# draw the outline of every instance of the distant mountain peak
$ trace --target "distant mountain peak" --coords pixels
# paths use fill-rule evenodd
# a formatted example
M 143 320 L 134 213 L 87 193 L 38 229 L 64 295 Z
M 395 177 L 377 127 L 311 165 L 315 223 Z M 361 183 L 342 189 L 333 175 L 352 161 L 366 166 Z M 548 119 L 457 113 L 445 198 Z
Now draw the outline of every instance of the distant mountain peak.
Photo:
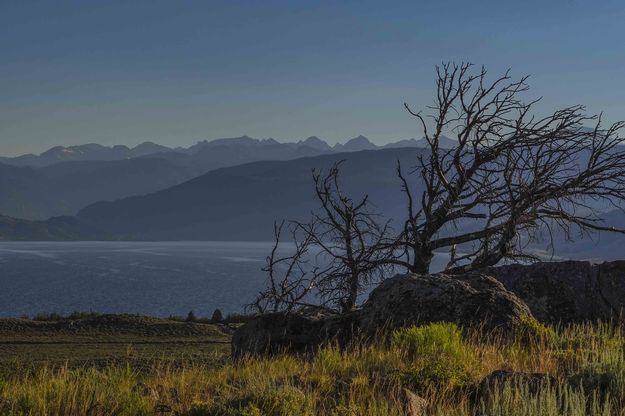
M 272 138 L 261 139 L 261 143 L 266 144 L 276 145 L 280 145 L 280 143 L 274 139 Z
M 316 136 L 311 136 L 303 140 L 301 140 L 297 143 L 314 149 L 326 151 L 331 150 L 331 147 L 323 140 Z
M 132 148 L 135 149 L 143 147 L 160 146 L 162 146 L 151 141 L 144 141 Z
M 58 145 L 60 146 L 55 146 L 41 153 L 39 156 L 44 156 L 56 154 L 66 149 L 66 147 L 62 146 Z
M 337 143 L 334 147 L 335 150 L 346 151 L 352 151 L 371 150 L 379 148 L 374 144 L 366 137 L 362 135 L 353 138 L 342 144 Z
M 167 152 L 173 152 L 174 150 L 168 147 L 149 141 L 145 141 L 141 143 L 130 149 L 126 147 L 126 149 L 120 149 L 120 152 L 123 152 L 122 156 L 126 158 L 140 157 L 147 156 L 154 154 L 162 153 Z

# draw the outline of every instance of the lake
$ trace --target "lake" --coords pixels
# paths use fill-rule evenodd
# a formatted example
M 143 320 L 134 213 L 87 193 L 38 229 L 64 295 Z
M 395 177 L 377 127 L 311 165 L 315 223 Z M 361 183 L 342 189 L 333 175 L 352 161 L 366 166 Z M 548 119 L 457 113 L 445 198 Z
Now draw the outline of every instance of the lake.
M 158 316 L 185 315 L 192 309 L 197 316 L 210 316 L 217 307 L 225 313 L 242 312 L 246 304 L 252 301 L 264 284 L 265 276 L 261 270 L 273 243 L 269 242 L 0 242 L 0 316 L 20 316 L 54 312 L 66 314 L 76 311 L 95 311 L 105 313 L 137 313 Z

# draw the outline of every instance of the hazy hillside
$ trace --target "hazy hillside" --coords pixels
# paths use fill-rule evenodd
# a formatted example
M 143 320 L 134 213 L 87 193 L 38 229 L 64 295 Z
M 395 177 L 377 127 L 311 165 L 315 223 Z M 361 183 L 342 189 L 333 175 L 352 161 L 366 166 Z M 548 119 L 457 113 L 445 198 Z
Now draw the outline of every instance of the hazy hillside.
M 42 208 L 46 206 L 45 198 L 40 198 L 41 188 L 40 184 L 44 181 L 44 177 L 37 171 L 29 167 L 17 167 L 0 164 L 0 213 L 16 217 L 27 218 L 46 218 L 47 216 L 41 217 Z M 55 204 L 51 201 L 49 201 L 50 206 Z
M 78 219 L 74 217 L 58 217 L 43 221 L 33 221 L 18 219 L 0 215 L 0 240 L 24 241 L 69 240 L 102 240 L 114 238 L 98 229 L 83 223 Z
M 343 179 L 345 191 L 356 197 L 369 193 L 372 201 L 391 217 L 400 218 L 404 215 L 403 198 L 395 172 L 396 163 L 399 158 L 406 167 L 414 164 L 417 149 L 389 149 L 312 157 L 289 161 L 267 161 L 216 170 L 184 183 L 162 191 L 143 196 L 128 198 L 113 202 L 99 202 L 80 211 L 78 219 L 127 238 L 165 240 L 179 239 L 214 240 L 271 240 L 272 225 L 274 220 L 306 217 L 315 204 L 311 178 L 312 168 L 325 168 L 342 159 L 346 160 L 343 166 Z
M 13 217 L 29 219 L 45 219 L 53 216 L 74 215 L 79 209 L 96 201 L 118 199 L 131 195 L 144 194 L 166 188 L 185 181 L 201 173 L 198 169 L 188 167 L 160 158 L 138 158 L 129 160 L 109 161 L 65 162 L 42 168 L 18 167 L 0 164 L 0 213 Z

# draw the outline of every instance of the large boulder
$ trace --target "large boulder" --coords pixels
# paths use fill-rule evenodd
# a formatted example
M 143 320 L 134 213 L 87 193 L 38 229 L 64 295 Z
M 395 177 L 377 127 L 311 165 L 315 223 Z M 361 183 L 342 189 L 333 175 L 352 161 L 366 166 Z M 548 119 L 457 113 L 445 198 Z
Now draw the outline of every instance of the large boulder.
M 458 277 L 443 275 L 423 275 L 406 274 L 387 279 L 373 291 L 361 309 L 347 314 L 332 314 L 321 311 L 308 311 L 304 313 L 275 313 L 259 315 L 253 318 L 235 332 L 232 341 L 233 355 L 237 357 L 248 354 L 271 353 L 284 351 L 303 352 L 310 351 L 319 345 L 332 340 L 345 345 L 355 336 L 376 335 L 379 331 L 404 326 L 417 325 L 432 322 L 452 322 L 464 326 L 482 326 L 487 329 L 512 330 L 522 325 L 524 317 L 532 317 L 528 307 L 498 281 L 485 275 L 475 274 Z
M 470 274 L 459 276 L 450 276 L 442 274 L 425 276 L 410 274 L 406 274 L 387 279 L 374 289 L 360 312 L 360 326 L 368 331 L 374 331 L 381 328 L 390 328 L 436 322 L 451 322 L 467 327 L 480 325 L 489 330 L 514 330 L 522 325 L 525 317 L 531 317 L 531 312 L 523 302 L 494 278 L 481 274 Z
M 490 268 L 487 272 L 503 283 L 506 288 L 525 301 L 536 318 L 544 323 L 567 323 L 620 318 L 625 309 L 625 261 L 608 262 L 601 264 L 594 264 L 583 261 L 566 261 L 564 262 L 546 262 L 527 265 L 510 265 Z
M 286 351 L 293 352 L 308 352 L 323 343 L 335 341 L 341 344 L 349 341 L 357 325 L 357 314 L 332 314 L 320 310 L 316 311 L 310 310 L 298 313 L 286 313 L 282 312 L 262 314 L 255 316 L 234 332 L 232 339 L 232 353 L 236 358 L 247 355 L 272 354 Z

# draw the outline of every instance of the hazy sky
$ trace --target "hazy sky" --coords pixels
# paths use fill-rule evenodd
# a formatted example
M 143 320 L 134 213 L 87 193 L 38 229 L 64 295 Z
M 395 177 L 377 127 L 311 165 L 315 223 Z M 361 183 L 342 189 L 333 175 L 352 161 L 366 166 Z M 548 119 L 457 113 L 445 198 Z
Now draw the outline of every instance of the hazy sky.
M 377 143 L 420 135 L 416 124 L 401 107 L 406 100 L 418 108 L 430 103 L 434 92 L 433 66 L 444 60 L 465 60 L 485 65 L 494 73 L 511 66 L 516 75 L 531 74 L 532 96 L 544 96 L 543 108 L 583 103 L 593 112 L 604 111 L 608 120 L 625 119 L 625 1 L 617 1 L 278 1 L 38 1 L 0 0 L 0 155 L 42 151 L 56 144 L 68 145 L 92 142 L 107 144 L 134 144 L 147 140 L 169 145 L 187 145 L 202 139 L 245 135 L 290 140 L 316 135 L 335 143 L 363 133 Z

